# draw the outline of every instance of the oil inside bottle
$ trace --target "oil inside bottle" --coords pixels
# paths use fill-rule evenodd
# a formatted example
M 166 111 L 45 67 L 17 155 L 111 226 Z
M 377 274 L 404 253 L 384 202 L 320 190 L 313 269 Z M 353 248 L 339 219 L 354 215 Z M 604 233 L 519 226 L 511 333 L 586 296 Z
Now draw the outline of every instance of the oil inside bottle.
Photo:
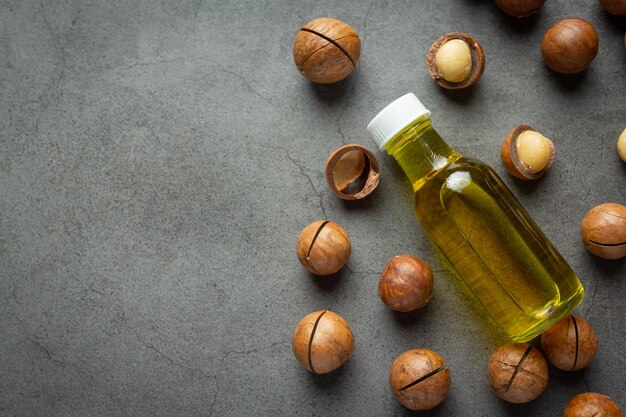
M 450 262 L 458 274 L 499 325 L 512 340 L 521 341 L 529 340 L 570 312 L 583 298 L 584 290 L 573 271 L 494 171 L 479 161 L 463 157 L 448 146 L 431 126 L 429 118 L 425 117 L 410 125 L 387 144 L 386 149 L 399 163 L 413 184 L 415 213 L 422 225 Z

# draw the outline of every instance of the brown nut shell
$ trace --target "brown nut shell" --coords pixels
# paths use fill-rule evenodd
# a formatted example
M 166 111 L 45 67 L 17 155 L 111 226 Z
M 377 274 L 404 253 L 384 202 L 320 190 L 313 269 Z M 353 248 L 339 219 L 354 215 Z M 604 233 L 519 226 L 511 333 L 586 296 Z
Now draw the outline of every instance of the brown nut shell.
M 566 74 L 571 74 L 580 73 L 588 67 L 597 55 L 599 44 L 598 36 L 597 32 L 591 23 L 579 18 L 568 18 L 559 21 L 547 30 L 543 38 L 541 49 L 542 55 L 547 65 L 553 70 L 559 73 Z
M 346 362 L 353 352 L 354 346 L 354 340 L 352 332 L 347 322 L 339 315 L 328 310 L 312 312 L 304 317 L 297 325 L 292 338 L 292 348 L 296 358 L 304 368 L 314 373 L 321 374 L 330 372 L 338 368 Z
M 462 89 L 471 86 L 477 82 L 483 74 L 485 66 L 485 56 L 484 51 L 479 42 L 467 33 L 459 32 L 451 32 L 439 38 L 431 45 L 427 57 L 427 66 L 430 77 L 438 83 L 442 87 L 446 89 Z M 438 68 L 436 60 L 437 53 L 443 44 L 454 39 L 459 39 L 465 41 L 468 45 L 470 49 L 472 61 L 472 67 L 469 76 L 463 82 L 454 83 L 446 81 Z
M 526 343 L 512 343 L 503 346 L 496 351 L 491 357 L 488 368 L 488 378 L 492 387 L 499 397 L 508 402 L 515 403 L 526 403 L 535 399 L 546 389 L 548 381 L 548 370 L 546 361 L 539 351 Z
M 626 16 L 626 0 L 599 0 L 599 2 L 604 9 L 608 12 L 614 15 L 621 16 Z
M 322 17 L 311 21 L 304 25 L 298 33 L 294 42 L 293 53 L 294 61 L 301 74 L 311 81 L 322 84 L 329 84 L 343 80 L 351 74 L 358 62 L 360 56 L 361 44 L 360 38 L 356 30 L 346 23 L 337 19 L 326 17 Z
M 597 206 L 590 210 L 584 218 L 581 225 L 582 239 L 585 246 L 590 252 L 599 257 L 606 259 L 618 259 L 626 256 L 626 207 L 622 205 L 614 203 L 606 203 Z
M 380 171 L 379 164 L 374 154 L 366 148 L 360 145 L 353 144 L 349 144 L 341 147 L 331 153 L 326 162 L 325 174 L 328 185 L 333 193 L 340 198 L 346 200 L 356 200 L 361 199 L 372 193 L 378 186 L 380 179 Z
M 620 409 L 617 404 L 606 395 L 595 393 L 587 392 L 576 395 L 569 401 L 564 410 L 563 417 L 624 417 L 624 413 Z
M 403 254 L 394 256 L 387 264 L 380 277 L 378 289 L 381 300 L 391 309 L 400 312 L 409 312 L 425 306 L 431 298 L 434 283 L 432 270 L 426 263 L 415 257 Z
M 297 253 L 299 261 L 306 269 L 315 274 L 320 275 L 329 275 L 335 273 L 344 266 L 351 254 L 351 243 L 348 233 L 339 225 L 331 221 L 319 220 L 308 225 L 303 229 L 298 239 L 297 246 Z
M 540 178 L 551 166 L 554 163 L 555 149 L 553 142 L 547 138 L 550 146 L 550 155 L 549 160 L 545 167 L 540 171 L 533 173 L 527 170 L 521 163 L 517 152 L 516 143 L 520 134 L 526 131 L 537 131 L 527 125 L 519 125 L 512 130 L 511 130 L 501 145 L 500 153 L 501 159 L 505 167 L 510 174 L 522 180 L 531 180 Z
M 448 394 L 450 383 L 450 371 L 445 366 L 445 361 L 436 353 L 427 349 L 413 349 L 402 353 L 393 363 L 390 370 L 389 379 L 392 391 L 401 404 L 412 410 L 429 410 L 440 404 Z
M 548 329 L 541 336 L 541 344 L 542 350 L 545 356 L 550 363 L 557 368 L 567 371 L 576 371 L 587 367 L 593 360 L 596 354 L 598 347 L 598 340 L 595 332 L 587 320 L 580 317 L 570 316 L 564 318 Z
M 531 16 L 531 15 L 537 13 L 541 9 L 544 4 L 546 0 L 495 0 L 498 7 L 505 13 L 510 16 L 519 18 Z

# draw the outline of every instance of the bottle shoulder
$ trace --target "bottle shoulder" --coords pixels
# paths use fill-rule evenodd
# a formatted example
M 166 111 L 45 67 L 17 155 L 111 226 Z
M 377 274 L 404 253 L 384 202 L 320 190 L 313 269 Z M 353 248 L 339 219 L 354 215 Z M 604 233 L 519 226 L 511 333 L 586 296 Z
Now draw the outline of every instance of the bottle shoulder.
M 447 188 L 454 192 L 455 190 L 459 191 L 465 187 L 465 184 L 472 183 L 479 186 L 491 189 L 498 188 L 504 188 L 508 189 L 497 173 L 487 164 L 477 159 L 461 156 L 439 171 L 433 176 L 422 183 L 420 187 L 415 188 L 415 193 L 439 191 L 443 188 Z M 429 191 L 424 190 L 429 189 Z
M 477 159 L 463 156 L 459 156 L 437 172 L 428 180 L 436 180 L 440 181 L 444 180 L 451 175 L 456 173 L 457 177 L 462 172 L 466 172 L 476 179 L 485 175 L 498 177 L 497 173 L 487 164 Z

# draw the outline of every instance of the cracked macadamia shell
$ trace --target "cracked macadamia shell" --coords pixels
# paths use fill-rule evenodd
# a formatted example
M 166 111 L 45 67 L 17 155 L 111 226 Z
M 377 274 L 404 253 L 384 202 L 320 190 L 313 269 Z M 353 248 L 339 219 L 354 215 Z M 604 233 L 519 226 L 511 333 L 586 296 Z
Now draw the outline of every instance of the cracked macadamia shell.
M 488 367 L 488 378 L 492 387 L 499 397 L 508 402 L 515 403 L 526 403 L 535 399 L 546 389 L 548 381 L 548 370 L 546 361 L 539 351 L 525 343 L 513 343 L 501 346 L 491 357 Z
M 562 370 L 569 371 L 574 371 L 582 369 L 588 366 L 593 360 L 596 354 L 598 347 L 598 340 L 595 332 L 587 320 L 580 317 L 570 316 L 564 318 L 548 329 L 541 336 L 541 347 L 543 352 L 549 363 Z
M 448 394 L 450 383 L 450 370 L 444 367 L 445 361 L 436 353 L 427 349 L 412 349 L 403 353 L 395 360 L 390 369 L 389 380 L 392 391 L 401 404 L 412 410 L 429 410 L 440 404 Z
M 506 137 L 501 146 L 500 153 L 501 159 L 505 167 L 510 174 L 520 179 L 527 180 L 537 179 L 543 176 L 545 172 L 549 170 L 554 161 L 555 153 L 555 148 L 552 141 L 529 126 L 527 125 L 518 125 Z M 529 131 L 541 138 L 541 146 L 546 147 L 547 159 L 543 168 L 536 170 L 531 169 L 523 160 L 522 156 L 523 154 L 519 152 L 518 141 L 521 136 L 528 134 Z
M 328 185 L 332 192 L 338 197 L 344 200 L 356 200 L 361 199 L 369 195 L 377 188 L 380 178 L 380 171 L 379 164 L 373 153 L 363 146 L 354 144 L 349 144 L 341 147 L 334 151 L 328 158 L 326 162 L 325 174 Z
M 436 40 L 430 47 L 427 57 L 427 66 L 430 77 L 438 83 L 442 87 L 448 89 L 460 89 L 468 87 L 476 83 L 482 75 L 485 67 L 485 54 L 479 42 L 467 33 L 459 32 L 453 32 L 445 35 Z M 470 50 L 471 64 L 471 68 L 468 73 L 467 78 L 459 82 L 453 82 L 447 81 L 437 63 L 437 58 L 440 48 L 447 43 L 454 40 L 460 40 L 466 43 Z
M 292 338 L 292 348 L 296 358 L 304 368 L 313 373 L 323 374 L 333 371 L 345 363 L 352 354 L 354 347 L 354 340 L 352 332 L 347 322 L 339 315 L 328 310 L 324 310 L 311 313 L 304 317 L 297 325 Z
M 606 395 L 589 392 L 576 395 L 569 401 L 564 410 L 563 417 L 624 417 L 624 415 L 617 404 Z
M 545 33 L 541 46 L 542 55 L 547 65 L 553 70 L 559 73 L 566 74 L 571 74 L 580 73 L 588 67 L 597 55 L 599 44 L 597 32 L 591 23 L 579 18 L 568 18 L 560 21 L 555 24 Z
M 626 207 L 622 205 L 614 203 L 606 203 L 595 207 L 588 212 L 584 218 L 581 225 L 582 240 L 585 246 L 590 252 L 599 257 L 606 259 L 618 259 L 626 256 Z
M 304 25 L 298 33 L 294 42 L 293 55 L 296 66 L 302 75 L 311 81 L 322 84 L 336 83 L 348 77 L 353 71 L 359 60 L 361 47 L 360 37 L 354 28 L 342 21 L 328 17 L 322 17 L 311 21 Z
M 351 254 L 351 243 L 348 233 L 339 225 L 331 221 L 319 220 L 308 225 L 303 229 L 298 239 L 297 246 L 297 253 L 299 261 L 306 269 L 315 274 L 320 275 L 329 275 L 335 273 L 344 266 Z
M 387 264 L 380 277 L 378 289 L 381 300 L 391 309 L 400 312 L 409 312 L 425 306 L 431 298 L 434 282 L 432 270 L 426 263 L 415 257 L 408 255 L 395 255 Z

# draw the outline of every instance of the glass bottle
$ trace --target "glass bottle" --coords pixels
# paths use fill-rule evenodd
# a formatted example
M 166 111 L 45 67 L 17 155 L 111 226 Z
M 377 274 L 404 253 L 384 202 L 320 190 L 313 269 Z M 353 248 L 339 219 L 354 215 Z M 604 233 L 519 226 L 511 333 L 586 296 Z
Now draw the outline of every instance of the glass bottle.
M 499 326 L 513 341 L 528 341 L 569 313 L 582 301 L 584 290 L 576 275 L 492 168 L 477 160 L 467 158 L 449 147 L 431 126 L 430 113 L 413 94 L 407 94 L 388 105 L 370 123 L 367 128 L 379 146 L 396 159 L 413 185 L 415 214 L 425 230 L 472 292 Z

